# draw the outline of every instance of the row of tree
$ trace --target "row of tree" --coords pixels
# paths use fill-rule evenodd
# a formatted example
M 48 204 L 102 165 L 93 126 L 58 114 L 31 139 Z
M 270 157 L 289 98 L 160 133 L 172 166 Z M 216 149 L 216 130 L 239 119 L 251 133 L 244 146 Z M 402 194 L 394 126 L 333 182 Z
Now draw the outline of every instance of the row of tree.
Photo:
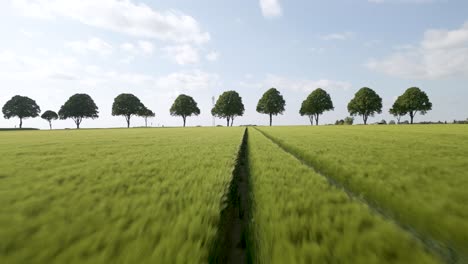
M 51 110 L 46 111 L 40 116 L 47 121 L 52 130 L 52 120 L 63 119 L 72 119 L 78 130 L 83 119 L 88 118 L 94 119 L 99 117 L 98 107 L 90 96 L 86 94 L 75 94 L 69 98 L 57 113 Z M 406 90 L 404 94 L 398 97 L 389 112 L 396 117 L 399 123 L 401 117 L 409 114 L 412 124 L 415 116 L 418 112 L 424 115 L 428 111 L 432 109 L 432 104 L 425 92 L 415 86 Z M 364 124 L 367 124 L 368 118 L 382 112 L 382 98 L 372 89 L 363 86 L 355 95 L 348 105 L 348 110 L 351 116 L 362 116 Z M 154 112 L 147 108 L 134 94 L 123 94 L 116 96 L 112 106 L 112 116 L 124 116 L 128 127 L 130 127 L 131 116 L 139 116 L 145 118 L 145 126 L 147 126 L 147 119 L 156 116 Z M 243 115 L 245 110 L 242 99 L 236 91 L 225 91 L 218 99 L 211 112 L 213 116 L 227 120 L 227 126 L 232 126 L 236 117 Z M 330 96 L 325 90 L 318 88 L 311 93 L 302 103 L 299 113 L 309 118 L 311 125 L 319 123 L 319 118 L 324 112 L 334 110 L 333 103 Z M 19 127 L 22 128 L 23 119 L 38 116 L 41 112 L 40 108 L 35 101 L 28 97 L 16 95 L 3 106 L 2 111 L 6 119 L 16 117 L 20 119 Z M 284 113 L 286 104 L 283 97 L 277 89 L 271 88 L 265 92 L 259 101 L 256 108 L 257 112 L 269 115 L 269 121 L 271 127 L 273 116 Z M 200 115 L 200 111 L 195 100 L 190 96 L 181 93 L 175 100 L 169 111 L 172 116 L 180 116 L 183 120 L 183 126 L 185 127 L 187 117 Z

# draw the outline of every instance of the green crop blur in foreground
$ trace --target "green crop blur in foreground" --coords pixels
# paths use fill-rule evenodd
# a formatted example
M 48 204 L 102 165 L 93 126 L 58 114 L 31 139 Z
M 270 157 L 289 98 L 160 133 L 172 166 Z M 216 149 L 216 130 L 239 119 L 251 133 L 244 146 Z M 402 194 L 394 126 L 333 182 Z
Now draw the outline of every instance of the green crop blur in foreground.
M 437 259 L 424 251 L 422 245 L 411 238 L 405 231 L 375 215 L 362 203 L 352 200 L 342 191 L 330 185 L 324 177 L 319 175 L 289 154 L 283 151 L 255 129 L 249 129 L 248 159 L 253 203 L 252 237 L 255 244 L 253 254 L 256 263 L 438 263 Z
M 436 240 L 446 247 L 455 251 L 458 256 L 452 257 L 462 262 L 467 261 L 468 247 L 468 126 L 460 125 L 433 125 L 403 126 L 291 127 L 260 128 L 268 135 L 289 151 L 306 161 L 319 171 L 336 180 L 353 192 L 386 212 L 399 222 L 410 227 L 428 239 Z
M 219 224 L 221 201 L 228 188 L 232 175 L 232 171 L 244 128 L 192 128 L 188 129 L 117 129 L 70 131 L 1 132 L 0 140 L 0 263 L 205 263 Z

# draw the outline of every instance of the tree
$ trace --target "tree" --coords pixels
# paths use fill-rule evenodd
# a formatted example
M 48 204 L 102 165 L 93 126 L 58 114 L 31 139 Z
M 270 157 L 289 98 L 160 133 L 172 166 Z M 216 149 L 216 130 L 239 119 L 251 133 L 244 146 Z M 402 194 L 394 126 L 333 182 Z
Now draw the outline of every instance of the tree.
M 219 97 L 214 107 L 211 111 L 212 115 L 221 118 L 227 118 L 227 126 L 232 126 L 236 116 L 242 116 L 245 110 L 242 101 L 242 99 L 236 91 L 226 91 Z
M 39 106 L 37 105 L 35 101 L 28 97 L 16 95 L 6 102 L 2 109 L 3 115 L 4 113 L 4 118 L 9 119 L 13 117 L 17 117 L 20 119 L 19 128 L 22 128 L 23 119 L 28 118 L 33 118 L 39 116 L 41 111 Z
M 343 120 L 345 125 L 353 125 L 354 121 L 354 118 L 352 117 L 347 117 Z
M 401 107 L 410 115 L 410 123 L 413 124 L 414 117 L 419 111 L 421 115 L 425 115 L 428 111 L 432 110 L 432 104 L 429 99 L 426 93 L 422 91 L 417 87 L 411 87 L 405 91 L 405 93 L 398 98 L 397 101 L 400 100 Z
M 275 115 L 282 114 L 285 110 L 285 101 L 279 91 L 275 88 L 271 88 L 265 92 L 259 101 L 256 108 L 257 112 L 265 114 L 268 114 L 270 118 L 270 126 L 272 126 L 272 116 Z
M 407 109 L 405 109 L 405 108 L 402 101 L 402 96 L 401 96 L 397 98 L 392 107 L 389 111 L 389 113 L 396 117 L 398 125 L 400 122 L 401 118 L 407 114 Z
M 79 130 L 81 122 L 85 118 L 89 118 L 93 119 L 98 118 L 98 108 L 92 98 L 87 94 L 75 94 L 68 99 L 61 107 L 58 113 L 60 119 L 66 119 L 71 118 L 75 123 Z
M 58 118 L 58 116 L 56 112 L 50 110 L 46 110 L 41 116 L 41 118 L 47 121 L 48 121 L 50 129 L 52 129 L 52 120 L 57 120 Z
M 186 124 L 186 118 L 193 115 L 197 116 L 200 114 L 200 110 L 197 105 L 196 101 L 190 96 L 184 94 L 180 94 L 176 99 L 170 109 L 170 114 L 173 116 L 181 116 L 183 119 L 183 125 L 185 128 Z
M 140 116 L 144 118 L 145 120 L 145 127 L 147 127 L 147 119 L 151 117 L 155 117 L 155 113 L 149 109 L 145 106 L 143 106 L 143 107 L 138 114 Z
M 115 116 L 124 116 L 126 120 L 127 126 L 128 129 L 130 126 L 130 120 L 133 115 L 137 115 L 142 112 L 143 108 L 145 108 L 145 107 L 141 102 L 135 95 L 122 93 L 115 98 L 112 107 L 112 115 Z
M 361 115 L 363 118 L 364 124 L 367 124 L 368 116 L 374 116 L 375 113 L 382 113 L 382 98 L 373 90 L 367 87 L 363 87 L 356 93 L 354 98 L 349 102 L 348 106 L 348 110 L 351 116 Z
M 334 110 L 334 107 L 330 96 L 324 89 L 319 88 L 310 93 L 309 96 L 302 103 L 301 108 L 299 112 L 302 116 L 307 115 L 312 126 L 314 118 L 317 126 L 318 125 L 319 117 L 322 114 L 326 111 Z

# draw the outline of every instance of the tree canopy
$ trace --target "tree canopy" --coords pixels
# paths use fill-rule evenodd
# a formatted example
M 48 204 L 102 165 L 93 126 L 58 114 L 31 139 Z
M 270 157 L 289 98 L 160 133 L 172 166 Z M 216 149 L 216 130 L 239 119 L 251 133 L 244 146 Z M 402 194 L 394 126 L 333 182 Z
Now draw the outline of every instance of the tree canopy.
M 6 102 L 2 109 L 3 115 L 4 113 L 4 118 L 9 119 L 13 117 L 17 117 L 20 119 L 19 128 L 22 128 L 22 120 L 26 118 L 33 118 L 39 116 L 40 112 L 41 112 L 40 108 L 35 101 L 28 97 L 24 96 L 16 95 Z
M 275 88 L 271 88 L 265 92 L 259 101 L 256 108 L 257 112 L 265 114 L 268 114 L 270 118 L 270 127 L 272 124 L 272 116 L 275 115 L 282 114 L 285 110 L 285 101 L 279 91 Z
M 124 116 L 126 120 L 127 124 L 127 128 L 131 127 L 130 126 L 130 121 L 131 117 L 135 115 L 139 115 L 145 107 L 141 102 L 135 95 L 131 94 L 122 93 L 115 98 L 112 107 L 112 115 L 115 116 Z
M 245 110 L 242 101 L 242 99 L 236 91 L 226 91 L 219 97 L 214 107 L 211 111 L 212 115 L 221 118 L 227 118 L 227 126 L 232 126 L 236 116 L 242 116 Z
M 410 123 L 413 124 L 414 118 L 418 111 L 421 115 L 425 115 L 428 111 L 432 110 L 432 104 L 429 99 L 426 93 L 417 87 L 411 87 L 406 90 L 404 94 L 400 96 L 397 100 L 402 109 L 407 112 L 410 116 Z
M 197 105 L 196 101 L 190 96 L 184 94 L 180 94 L 175 100 L 173 104 L 170 109 L 170 114 L 173 116 L 181 116 L 183 119 L 183 125 L 185 128 L 186 122 L 186 118 L 193 115 L 197 116 L 200 114 L 200 110 Z
M 155 113 L 151 110 L 147 108 L 147 107 L 143 105 L 143 108 L 139 111 L 138 115 L 144 118 L 145 120 L 145 127 L 147 127 L 147 119 L 151 117 L 155 117 Z
M 354 98 L 349 102 L 348 106 L 348 110 L 351 116 L 361 115 L 363 118 L 364 124 L 367 124 L 368 116 L 374 116 L 375 113 L 382 113 L 382 98 L 373 90 L 367 87 L 363 87 L 356 93 Z
M 396 117 L 398 124 L 400 123 L 401 117 L 405 116 L 407 113 L 407 111 L 403 104 L 401 95 L 399 96 L 392 106 L 393 107 L 389 109 L 389 113 Z
M 57 120 L 58 118 L 58 114 L 55 112 L 50 110 L 46 110 L 41 116 L 41 118 L 47 121 L 48 121 L 50 129 L 52 129 L 52 120 Z
M 303 101 L 299 112 L 302 116 L 307 115 L 312 126 L 314 118 L 318 126 L 319 116 L 326 111 L 334 110 L 334 107 L 330 96 L 324 89 L 318 88 L 309 94 L 309 96 Z
M 66 119 L 71 118 L 75 123 L 79 130 L 81 122 L 85 118 L 89 118 L 93 119 L 98 118 L 98 108 L 92 98 L 87 94 L 75 94 L 68 99 L 61 107 L 58 114 L 60 119 Z

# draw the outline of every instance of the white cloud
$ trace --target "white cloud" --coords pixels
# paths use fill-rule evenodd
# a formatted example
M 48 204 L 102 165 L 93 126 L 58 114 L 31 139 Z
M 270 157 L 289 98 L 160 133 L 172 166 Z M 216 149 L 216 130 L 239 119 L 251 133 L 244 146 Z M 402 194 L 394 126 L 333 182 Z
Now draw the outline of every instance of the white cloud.
M 74 51 L 78 53 L 96 52 L 97 53 L 101 55 L 108 55 L 112 53 L 113 49 L 112 45 L 98 38 L 94 37 L 92 38 L 91 38 L 86 41 L 77 41 L 67 42 L 65 45 L 70 48 Z
M 126 43 L 122 43 L 120 46 L 120 48 L 124 51 L 132 53 L 136 53 L 137 51 L 137 50 L 134 44 L 127 42 Z
M 155 48 L 152 42 L 139 40 L 141 41 L 134 43 L 127 42 L 123 43 L 120 45 L 120 49 L 128 53 L 135 55 L 141 54 L 146 55 L 152 55 L 154 52 Z
M 218 52 L 214 51 L 211 52 L 206 55 L 206 59 L 209 61 L 217 61 L 220 55 Z
M 23 36 L 30 38 L 33 38 L 38 37 L 43 35 L 42 32 L 36 31 L 32 31 L 24 29 L 21 29 L 20 32 Z
M 16 81 L 21 81 L 25 80 L 40 83 L 46 81 L 77 82 L 80 87 L 97 87 L 101 89 L 111 87 L 117 83 L 121 86 L 130 85 L 130 87 L 144 87 L 150 89 L 157 89 L 161 92 L 174 92 L 197 91 L 204 90 L 216 87 L 219 83 L 220 78 L 217 74 L 205 72 L 201 70 L 174 72 L 166 75 L 156 76 L 132 72 L 120 72 L 106 69 L 93 65 L 86 65 L 80 64 L 74 57 L 57 56 L 51 55 L 39 57 L 35 57 L 19 55 L 13 52 L 6 51 L 0 53 L 0 79 L 3 81 L 11 80 Z
M 181 72 L 177 72 L 161 77 L 157 78 L 156 83 L 156 87 L 166 89 L 174 89 L 184 91 L 198 91 L 213 88 L 219 85 L 220 79 L 217 74 L 207 73 L 203 71 L 199 70 L 195 70 L 191 71 Z
M 282 15 L 282 10 L 279 0 L 260 0 L 259 2 L 262 13 L 264 17 L 269 17 L 267 18 L 273 17 L 277 17 Z
M 346 32 L 342 33 L 334 33 L 326 35 L 323 35 L 319 37 L 323 40 L 346 40 L 354 37 L 355 35 L 355 33 L 351 32 Z
M 87 25 L 135 36 L 154 38 L 167 41 L 171 41 L 179 43 L 193 43 L 200 44 L 209 41 L 210 37 L 209 33 L 203 31 L 197 21 L 192 17 L 173 10 L 164 12 L 157 11 L 145 4 L 141 3 L 136 4 L 129 0 L 69 0 L 65 1 L 61 0 L 13 0 L 13 6 L 25 16 L 47 19 L 62 17 L 75 20 Z
M 460 29 L 452 30 L 427 30 L 422 41 L 417 46 L 409 45 L 405 45 L 397 48 L 396 51 L 385 58 L 379 59 L 372 59 L 365 64 L 369 69 L 387 74 L 387 75 L 405 78 L 428 79 L 436 79 L 454 76 L 468 76 L 468 21 Z
M 152 43 L 148 41 L 140 41 L 139 40 L 138 45 L 143 53 L 148 54 L 153 54 L 154 50 L 154 47 Z
M 5 51 L 0 53 L 0 79 L 5 80 L 76 80 L 80 77 L 76 74 L 79 69 L 79 64 L 75 58 L 73 57 L 58 55 L 59 56 L 46 55 L 42 57 L 35 57 L 20 55 L 10 51 Z
M 264 80 L 257 83 L 249 83 L 241 82 L 241 85 L 247 87 L 264 88 L 275 87 L 279 89 L 285 89 L 294 91 L 307 92 L 311 92 L 317 88 L 321 88 L 329 90 L 339 89 L 343 90 L 347 90 L 351 88 L 351 83 L 343 81 L 338 81 L 326 79 L 315 80 L 303 79 L 292 79 L 287 77 L 271 74 L 267 74 Z
M 169 57 L 169 58 L 175 62 L 180 65 L 194 64 L 199 62 L 199 54 L 197 49 L 190 45 L 186 44 L 182 45 L 171 46 L 164 48 L 165 51 Z

